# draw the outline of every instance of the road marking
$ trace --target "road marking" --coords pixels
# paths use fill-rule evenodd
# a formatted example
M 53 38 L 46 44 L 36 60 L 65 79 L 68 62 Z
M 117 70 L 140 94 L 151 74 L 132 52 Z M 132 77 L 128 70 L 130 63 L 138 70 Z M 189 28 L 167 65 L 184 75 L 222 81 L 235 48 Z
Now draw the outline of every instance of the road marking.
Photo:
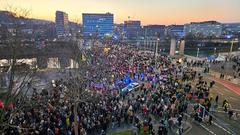
M 240 112 L 240 109 L 236 109 L 233 108 L 229 109 L 235 111 Z M 218 109 L 223 109 L 223 107 L 218 107 Z
M 216 92 L 219 93 L 222 97 L 224 94 L 222 92 L 218 91 Z
M 221 86 L 216 85 L 214 86 L 215 90 L 214 88 L 213 90 L 222 96 L 224 95 L 223 92 L 219 91 L 221 90 L 225 92 L 228 92 L 222 89 L 225 89 L 220 87 Z
M 204 128 L 206 130 L 213 135 L 218 135 L 216 134 L 208 128 L 201 123 L 200 122 L 200 126 Z
M 223 127 L 216 123 L 216 122 L 213 121 L 211 122 L 219 128 L 223 130 L 229 134 L 233 135 L 232 134 L 232 133 Z M 217 135 L 215 133 L 201 123 L 200 122 L 200 126 L 204 128 L 206 130 L 213 135 Z M 188 117 L 190 117 L 190 115 L 185 113 L 184 114 Z M 228 123 L 227 125 L 229 125 Z
M 239 100 L 233 97 L 229 97 L 232 99 L 236 101 L 237 101 Z
M 215 112 L 222 113 L 226 113 L 228 112 L 217 110 L 213 110 L 210 112 Z
M 227 93 L 230 91 L 226 88 L 226 87 L 221 84 L 218 85 L 215 85 L 216 89 L 217 87 L 217 92 L 221 93 L 223 96 L 224 94 L 218 90 L 221 90 Z
M 212 123 L 218 127 L 226 132 L 231 135 L 232 135 L 232 133 L 223 127 L 216 123 L 217 122 L 212 121 Z
M 218 135 L 216 134 L 208 128 L 201 123 L 199 123 L 200 126 L 213 135 Z M 189 114 L 185 113 L 184 113 L 187 117 L 191 117 Z

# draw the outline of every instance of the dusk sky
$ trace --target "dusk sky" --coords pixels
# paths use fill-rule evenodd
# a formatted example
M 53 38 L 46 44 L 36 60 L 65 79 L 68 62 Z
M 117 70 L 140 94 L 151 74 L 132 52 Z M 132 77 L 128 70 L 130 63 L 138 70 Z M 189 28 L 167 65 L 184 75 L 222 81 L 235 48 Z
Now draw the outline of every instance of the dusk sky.
M 30 17 L 44 19 L 53 21 L 55 17 L 55 11 L 58 10 L 65 11 L 69 16 L 70 20 L 74 21 L 78 20 L 80 23 L 82 20 L 82 13 L 104 13 L 109 12 L 114 14 L 114 19 L 115 23 L 120 23 L 128 19 L 128 15 L 133 20 L 141 20 L 143 24 L 181 24 L 188 23 L 194 21 L 201 21 L 214 20 L 222 22 L 240 22 L 240 0 L 0 0 L 0 9 L 4 10 L 7 5 L 11 5 L 15 7 L 30 9 L 31 13 Z

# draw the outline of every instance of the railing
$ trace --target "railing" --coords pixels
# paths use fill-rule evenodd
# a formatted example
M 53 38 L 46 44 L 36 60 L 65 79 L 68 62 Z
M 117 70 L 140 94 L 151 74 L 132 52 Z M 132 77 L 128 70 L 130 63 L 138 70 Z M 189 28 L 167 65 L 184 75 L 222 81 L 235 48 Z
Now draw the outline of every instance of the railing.
M 191 103 L 187 105 L 191 105 L 188 107 L 193 107 L 193 109 L 195 105 L 198 105 L 198 109 L 201 109 L 202 107 L 202 117 L 200 116 L 198 116 L 204 123 L 206 116 L 212 116 L 212 118 L 217 122 L 213 122 L 217 127 L 222 129 L 229 134 L 233 135 L 237 135 L 237 131 L 239 131 L 233 128 L 234 127 L 229 127 L 230 125 L 225 122 L 219 118 L 218 118 L 212 113 L 207 111 L 205 107 L 198 103 L 197 104 L 196 103 Z M 187 112 L 187 115 L 190 116 L 192 116 L 190 115 L 194 112 Z M 193 101 L 195 102 L 195 100 L 191 100 Z

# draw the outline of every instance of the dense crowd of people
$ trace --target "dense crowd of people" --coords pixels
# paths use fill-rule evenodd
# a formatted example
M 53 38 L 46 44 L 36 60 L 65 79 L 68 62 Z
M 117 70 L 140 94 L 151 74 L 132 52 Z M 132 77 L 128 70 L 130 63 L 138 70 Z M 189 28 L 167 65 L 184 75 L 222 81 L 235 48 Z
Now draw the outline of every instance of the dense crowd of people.
M 131 125 L 137 129 L 136 134 L 138 134 L 143 128 L 143 132 L 153 135 L 167 135 L 177 129 L 180 135 L 183 131 L 183 124 L 185 113 L 192 112 L 195 119 L 199 121 L 203 118 L 203 106 L 208 112 L 212 104 L 212 99 L 209 95 L 211 88 L 214 84 L 214 82 L 209 83 L 203 80 L 201 73 L 198 73 L 191 68 L 189 66 L 203 66 L 205 62 L 193 62 L 187 63 L 188 66 L 183 66 L 183 64 L 176 61 L 167 56 L 159 56 L 149 52 L 142 52 L 125 46 L 113 47 L 107 52 L 102 51 L 102 47 L 86 51 L 86 65 L 91 68 L 86 69 L 85 73 L 80 76 L 76 76 L 72 75 L 68 78 L 63 78 L 55 81 L 54 86 L 41 91 L 34 89 L 32 95 L 29 100 L 31 103 L 22 108 L 17 108 L 18 104 L 4 113 L 4 121 L 6 128 L 4 126 L 4 133 L 9 135 L 13 134 L 18 135 L 18 134 L 61 135 L 75 135 L 74 127 L 77 126 L 79 135 L 94 134 L 99 134 L 103 135 L 110 131 L 127 125 L 131 127 Z M 80 101 L 76 104 L 69 95 L 70 86 L 83 80 L 87 84 L 81 85 L 81 89 L 89 89 L 94 98 L 89 101 Z M 122 94 L 121 89 L 133 82 L 138 82 L 139 86 L 135 90 Z M 199 103 L 202 105 L 192 106 L 195 103 Z M 78 112 L 73 112 L 76 106 Z M 157 62 L 154 61 L 157 56 Z

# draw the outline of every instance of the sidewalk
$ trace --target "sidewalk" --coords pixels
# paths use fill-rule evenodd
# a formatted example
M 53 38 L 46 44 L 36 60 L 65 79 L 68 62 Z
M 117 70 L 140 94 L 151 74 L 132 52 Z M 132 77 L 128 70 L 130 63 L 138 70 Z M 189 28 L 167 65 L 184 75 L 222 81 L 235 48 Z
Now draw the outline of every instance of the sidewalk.
M 107 134 L 114 135 L 120 133 L 127 132 L 131 131 L 131 133 L 135 133 L 137 132 L 137 128 L 132 125 L 125 125 L 121 127 L 108 130 Z M 182 125 L 183 127 L 183 132 L 184 130 L 183 134 L 186 133 L 191 130 L 192 126 L 188 121 L 183 121 Z M 153 128 L 155 131 L 157 133 L 159 125 L 160 125 L 160 122 L 157 120 L 152 116 L 153 120 Z M 168 129 L 168 135 L 178 135 L 178 127 L 176 126 L 174 126 L 172 130 L 173 131 L 169 131 Z M 143 122 L 144 120 L 141 115 L 138 115 L 141 121 Z M 142 135 L 142 130 L 140 134 Z M 147 133 L 145 134 L 143 135 L 145 135 L 149 134 Z
M 240 132 L 238 129 L 240 128 L 240 123 L 239 119 L 240 121 L 239 117 L 232 116 L 232 117 L 230 120 L 227 113 L 223 112 L 212 112 L 215 117 L 220 118 L 220 120 L 224 122 L 225 124 L 224 126 L 232 131 L 237 134 L 239 134 Z
M 224 80 L 225 80 L 234 84 L 240 85 L 240 78 L 235 78 L 234 80 L 234 77 L 229 75 L 225 75 Z M 209 74 L 214 77 L 217 78 L 221 77 L 220 76 L 220 73 L 212 70 L 211 69 Z
M 211 80 L 213 80 L 218 83 L 222 85 L 230 90 L 235 93 L 239 95 L 240 95 L 240 85 L 235 84 L 229 81 L 220 79 L 215 77 L 210 77 Z

